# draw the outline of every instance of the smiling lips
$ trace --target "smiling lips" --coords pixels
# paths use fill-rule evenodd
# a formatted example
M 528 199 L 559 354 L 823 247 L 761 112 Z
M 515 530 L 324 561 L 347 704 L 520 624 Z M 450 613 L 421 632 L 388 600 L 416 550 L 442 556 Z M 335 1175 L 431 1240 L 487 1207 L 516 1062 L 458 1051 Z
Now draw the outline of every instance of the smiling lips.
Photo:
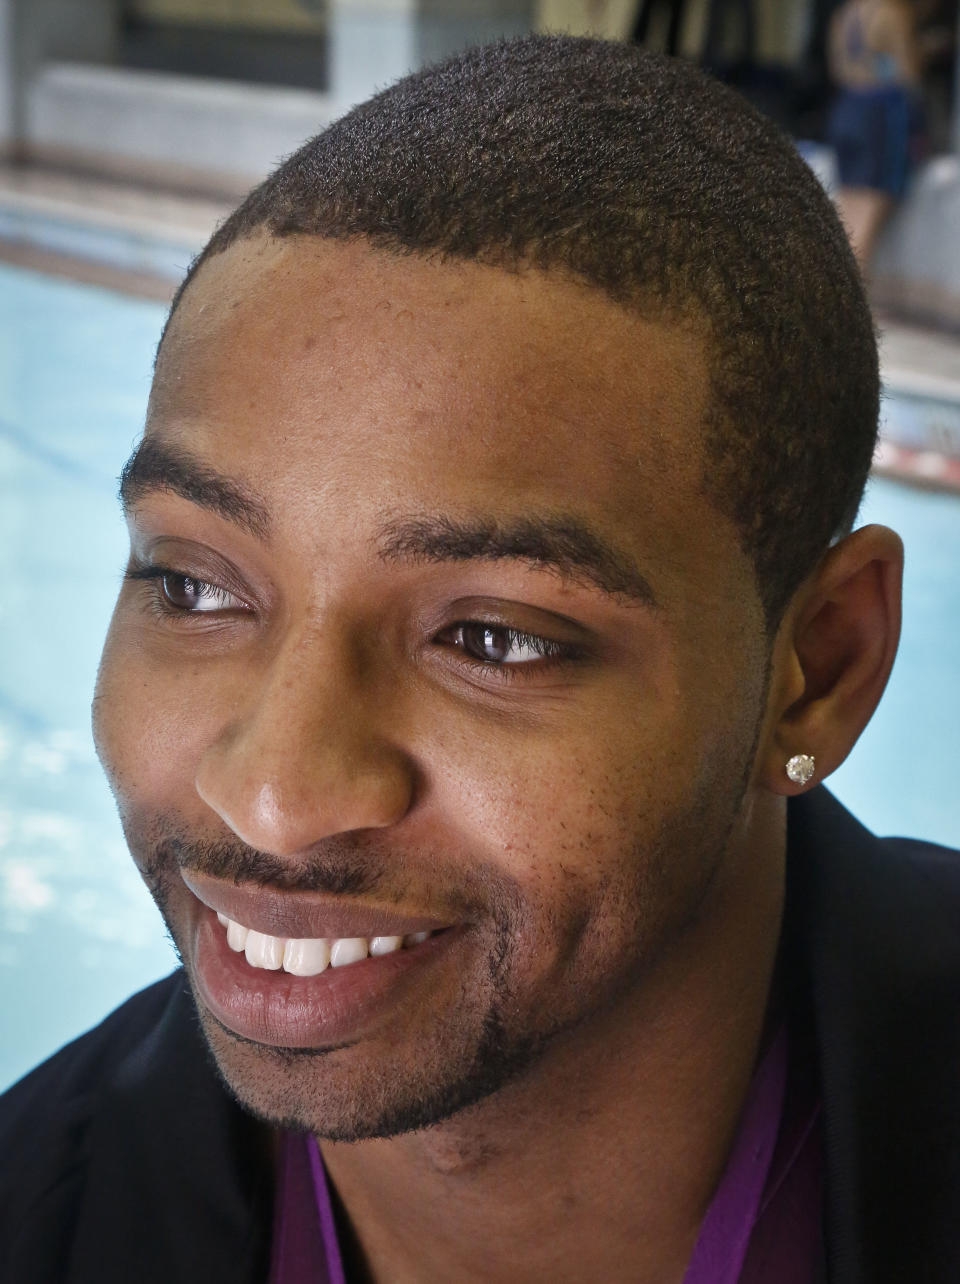
M 295 976 L 308 977 L 320 974 L 329 967 L 338 968 L 358 962 L 368 957 L 380 957 L 421 944 L 433 934 L 428 930 L 404 935 L 379 935 L 371 937 L 307 938 L 284 938 L 251 929 L 231 919 L 221 911 L 216 916 L 226 931 L 227 944 L 235 953 L 243 952 L 250 967 L 274 971 L 282 969 Z
M 429 982 L 462 935 L 455 925 L 373 904 L 352 903 L 344 896 L 306 892 L 297 893 L 231 882 L 184 870 L 180 872 L 196 910 L 192 955 L 199 998 L 222 1026 L 250 1041 L 281 1047 L 328 1047 L 353 1040 L 392 1017 L 398 1003 L 408 1002 L 421 983 Z

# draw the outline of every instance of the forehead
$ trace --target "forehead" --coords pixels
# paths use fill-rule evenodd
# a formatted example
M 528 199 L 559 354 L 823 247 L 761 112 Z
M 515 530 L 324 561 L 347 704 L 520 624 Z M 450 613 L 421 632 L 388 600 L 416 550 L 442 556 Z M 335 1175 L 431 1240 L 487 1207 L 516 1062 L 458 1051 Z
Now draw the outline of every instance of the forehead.
M 706 344 L 694 326 L 634 315 L 596 290 L 552 274 L 389 254 L 359 243 L 261 237 L 236 244 L 204 265 L 186 293 L 164 342 L 150 407 L 148 433 L 186 447 L 219 470 L 252 481 L 291 518 L 350 513 L 353 520 L 422 508 L 520 515 L 530 509 L 574 512 L 596 528 L 672 562 L 685 561 L 708 526 L 716 552 L 719 517 L 701 493 L 701 439 L 709 386 Z M 731 550 L 739 544 L 733 531 L 726 532 Z
M 301 237 L 244 241 L 208 262 L 187 292 L 164 343 L 151 405 L 151 421 L 192 420 L 194 433 L 243 444 L 252 456 L 288 443 L 290 429 L 310 423 L 343 445 L 370 437 L 434 455 L 445 439 L 458 458 L 483 452 L 501 487 L 526 486 L 537 476 L 588 460 L 593 468 L 690 472 L 699 457 L 699 436 L 708 387 L 703 342 L 689 330 L 635 317 L 597 291 L 536 271 L 514 273 L 470 263 L 449 263 L 383 254 L 366 246 Z

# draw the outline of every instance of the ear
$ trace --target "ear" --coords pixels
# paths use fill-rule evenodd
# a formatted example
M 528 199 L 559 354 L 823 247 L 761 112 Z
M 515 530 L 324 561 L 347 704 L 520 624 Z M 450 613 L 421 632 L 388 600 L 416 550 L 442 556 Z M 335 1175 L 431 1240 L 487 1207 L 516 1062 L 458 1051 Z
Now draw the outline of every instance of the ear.
M 758 782 L 777 794 L 793 795 L 822 781 L 844 761 L 878 705 L 893 665 L 900 634 L 903 545 L 892 530 L 875 525 L 862 528 L 831 548 L 816 572 L 798 592 L 783 621 L 774 646 L 765 735 L 757 767 Z M 798 754 L 813 756 L 816 770 L 809 781 L 795 784 L 786 774 L 786 761 Z

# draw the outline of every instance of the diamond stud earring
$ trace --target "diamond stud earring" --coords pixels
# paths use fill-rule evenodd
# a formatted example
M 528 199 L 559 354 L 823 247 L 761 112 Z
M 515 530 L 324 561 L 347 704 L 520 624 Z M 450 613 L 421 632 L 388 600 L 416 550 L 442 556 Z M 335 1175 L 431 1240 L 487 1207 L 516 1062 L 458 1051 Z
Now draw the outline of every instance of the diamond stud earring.
M 811 780 L 815 773 L 816 768 L 814 756 L 804 754 L 799 754 L 790 758 L 785 765 L 786 773 L 790 780 L 797 784 L 804 786 Z

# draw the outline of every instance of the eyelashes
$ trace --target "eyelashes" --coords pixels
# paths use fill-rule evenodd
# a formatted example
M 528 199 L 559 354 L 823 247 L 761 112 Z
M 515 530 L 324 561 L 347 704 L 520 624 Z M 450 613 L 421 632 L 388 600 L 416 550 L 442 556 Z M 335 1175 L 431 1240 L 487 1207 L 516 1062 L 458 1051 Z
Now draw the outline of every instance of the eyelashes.
M 576 649 L 564 643 L 504 625 L 469 620 L 459 622 L 437 635 L 437 640 L 463 651 L 470 659 L 480 663 L 512 669 L 544 662 L 553 662 L 577 658 Z
M 222 586 L 162 566 L 151 565 L 128 570 L 125 579 L 132 581 L 148 582 L 152 585 L 157 604 L 166 610 L 187 615 L 249 609 L 243 601 Z

